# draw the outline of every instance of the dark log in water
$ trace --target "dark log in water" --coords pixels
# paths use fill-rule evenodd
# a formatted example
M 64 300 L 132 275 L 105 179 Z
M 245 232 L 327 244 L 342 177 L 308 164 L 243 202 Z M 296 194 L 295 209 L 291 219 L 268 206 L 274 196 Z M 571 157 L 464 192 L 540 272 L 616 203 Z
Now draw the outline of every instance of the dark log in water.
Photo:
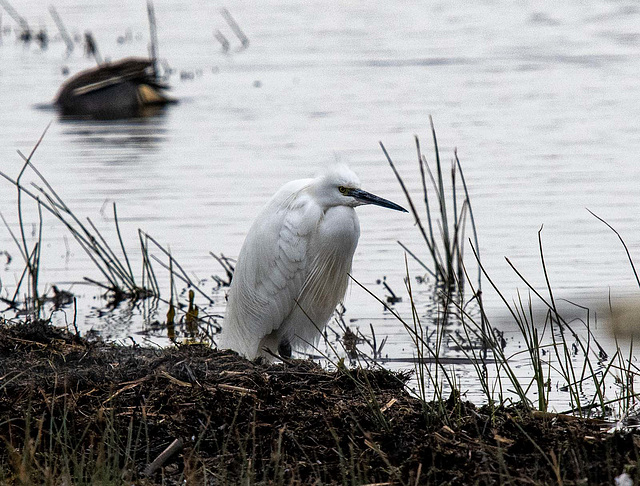
M 57 95 L 54 103 L 63 116 L 95 118 L 104 119 L 137 117 L 144 115 L 144 109 L 151 106 L 160 107 L 175 101 L 163 93 L 169 88 L 155 77 L 153 65 L 153 60 L 142 58 L 126 58 L 121 60 L 103 64 L 95 68 L 80 72 L 64 83 Z

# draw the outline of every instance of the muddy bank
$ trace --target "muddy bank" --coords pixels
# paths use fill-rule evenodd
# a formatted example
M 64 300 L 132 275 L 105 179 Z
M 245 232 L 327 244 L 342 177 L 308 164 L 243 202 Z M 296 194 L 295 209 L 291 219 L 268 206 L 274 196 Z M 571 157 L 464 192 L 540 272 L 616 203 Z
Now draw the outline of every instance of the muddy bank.
M 342 370 L 327 372 L 308 360 L 272 365 L 249 362 L 230 352 L 217 352 L 199 344 L 160 349 L 121 346 L 86 340 L 41 322 L 0 326 L 0 438 L 6 447 L 0 447 L 0 477 L 4 483 L 132 484 L 235 484 L 239 482 L 279 484 L 314 483 L 362 484 L 380 482 L 399 484 L 614 484 L 614 478 L 625 471 L 635 478 L 640 434 L 605 432 L 611 427 L 598 421 L 531 413 L 523 407 L 492 410 L 451 398 L 445 402 L 425 404 L 406 394 L 402 384 L 407 377 L 382 370 Z M 173 443 L 175 452 L 167 458 L 159 455 Z

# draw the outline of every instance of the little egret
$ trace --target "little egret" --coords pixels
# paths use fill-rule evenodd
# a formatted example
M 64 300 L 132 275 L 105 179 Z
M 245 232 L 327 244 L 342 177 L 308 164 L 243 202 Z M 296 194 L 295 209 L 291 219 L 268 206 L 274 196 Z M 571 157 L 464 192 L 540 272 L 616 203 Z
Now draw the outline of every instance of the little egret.
M 359 221 L 354 208 L 361 205 L 371 204 L 406 212 L 401 206 L 362 190 L 357 176 L 347 166 L 337 166 L 314 179 L 296 180 L 283 185 L 267 204 L 251 227 L 242 247 L 232 280 L 224 324 L 219 348 L 232 349 L 250 359 L 260 356 L 271 358 L 266 349 L 285 358 L 290 357 L 292 350 L 316 342 L 338 303 L 345 295 L 353 258 L 360 232 Z

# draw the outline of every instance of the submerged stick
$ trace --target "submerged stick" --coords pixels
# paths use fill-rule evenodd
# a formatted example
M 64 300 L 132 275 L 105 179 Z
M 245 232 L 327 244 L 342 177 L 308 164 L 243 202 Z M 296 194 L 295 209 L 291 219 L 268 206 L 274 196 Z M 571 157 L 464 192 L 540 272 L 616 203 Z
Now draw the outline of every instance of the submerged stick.
M 226 8 L 221 8 L 221 14 L 225 19 L 228 24 L 236 36 L 240 41 L 242 45 L 242 48 L 247 48 L 249 44 L 249 40 L 235 20 L 230 13 Z
M 147 9 L 149 21 L 150 35 L 150 40 L 149 51 L 150 57 L 153 63 L 153 67 L 154 77 L 158 76 L 157 66 L 158 52 L 158 46 L 157 27 L 154 6 L 152 0 L 147 0 Z
M 0 5 L 2 5 L 9 15 L 19 24 L 23 31 L 28 32 L 30 31 L 29 26 L 25 18 L 19 15 L 17 11 L 13 7 L 7 0 L 0 0 Z
M 71 53 L 74 48 L 74 44 L 63 22 L 54 6 L 50 4 L 49 11 L 58 29 L 61 36 L 67 47 L 67 54 Z
M 218 39 L 222 47 L 222 51 L 227 54 L 230 48 L 230 44 L 228 40 L 220 31 L 221 30 L 217 30 L 214 35 L 217 41 Z
M 99 66 L 103 64 L 103 60 L 99 52 L 97 44 L 95 39 L 93 35 L 89 30 L 85 34 L 85 53 L 87 57 L 93 57 L 98 65 Z

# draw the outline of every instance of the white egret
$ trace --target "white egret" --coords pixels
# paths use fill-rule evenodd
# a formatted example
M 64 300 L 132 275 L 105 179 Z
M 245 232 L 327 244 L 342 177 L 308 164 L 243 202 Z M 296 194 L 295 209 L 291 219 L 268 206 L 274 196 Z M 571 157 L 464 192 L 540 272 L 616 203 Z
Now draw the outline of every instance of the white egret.
M 360 232 L 359 221 L 354 208 L 361 205 L 371 204 L 406 212 L 401 206 L 362 190 L 357 176 L 347 166 L 337 166 L 316 178 L 292 181 L 281 187 L 258 216 L 249 231 L 241 250 L 232 280 L 220 343 L 220 349 L 232 349 L 250 359 L 260 356 L 270 357 L 265 348 L 286 358 L 291 356 L 292 348 L 299 348 L 316 341 L 339 301 L 344 297 Z

